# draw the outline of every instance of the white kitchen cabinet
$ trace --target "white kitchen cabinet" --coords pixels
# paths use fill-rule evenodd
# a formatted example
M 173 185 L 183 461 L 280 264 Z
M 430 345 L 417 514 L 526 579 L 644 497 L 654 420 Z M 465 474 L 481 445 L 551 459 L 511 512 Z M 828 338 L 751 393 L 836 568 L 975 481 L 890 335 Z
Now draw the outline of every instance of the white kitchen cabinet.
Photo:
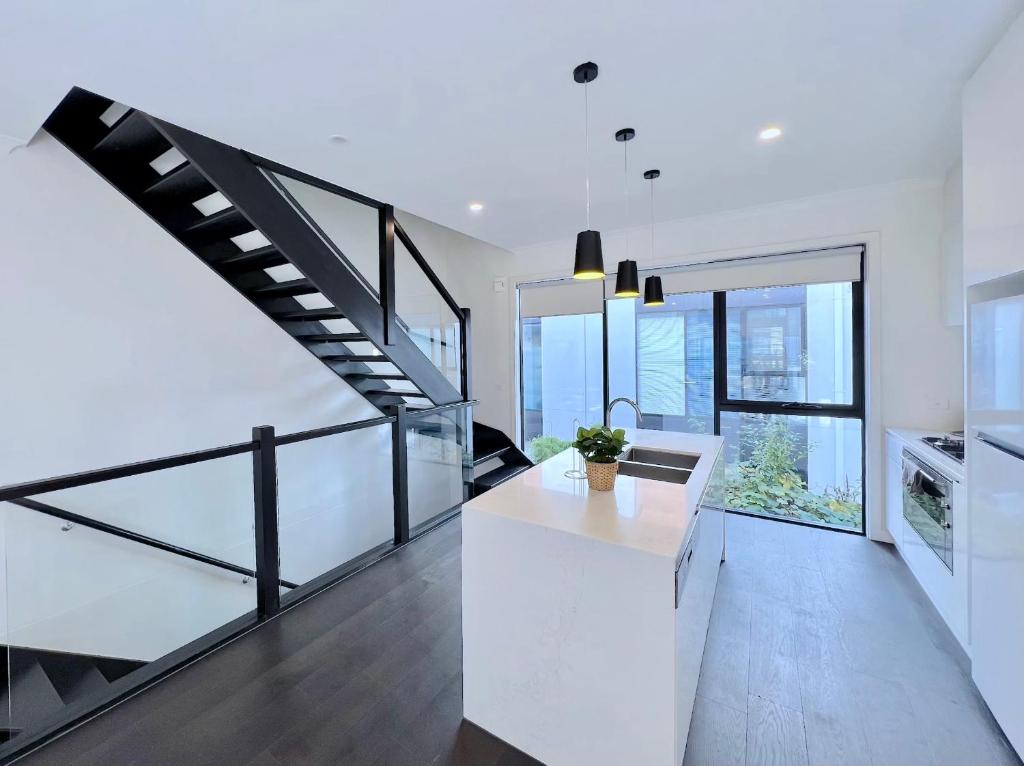
M 885 510 L 886 528 L 895 543 L 902 538 L 903 530 L 902 499 L 902 451 L 903 441 L 892 434 L 886 434 L 885 489 Z

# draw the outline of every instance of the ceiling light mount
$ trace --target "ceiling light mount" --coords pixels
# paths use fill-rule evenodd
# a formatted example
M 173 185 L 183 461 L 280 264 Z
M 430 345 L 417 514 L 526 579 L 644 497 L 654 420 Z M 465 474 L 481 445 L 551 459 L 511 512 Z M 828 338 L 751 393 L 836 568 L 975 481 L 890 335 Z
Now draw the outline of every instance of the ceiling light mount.
M 661 171 L 657 169 L 651 169 L 643 172 L 643 177 L 647 180 L 652 180 L 656 179 L 660 177 Z
M 586 84 L 593 81 L 597 78 L 599 71 L 598 65 L 593 62 L 585 62 L 574 68 L 573 75 L 575 82 L 581 84 Z
M 636 135 L 636 131 L 632 128 L 623 128 L 615 132 L 615 139 L 619 142 L 625 142 L 634 139 Z

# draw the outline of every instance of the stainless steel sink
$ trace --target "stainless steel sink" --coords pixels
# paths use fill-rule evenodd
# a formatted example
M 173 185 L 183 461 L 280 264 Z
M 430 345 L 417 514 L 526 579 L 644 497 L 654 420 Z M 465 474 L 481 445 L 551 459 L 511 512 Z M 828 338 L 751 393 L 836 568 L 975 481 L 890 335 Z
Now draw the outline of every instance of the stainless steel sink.
M 667 466 L 625 461 L 620 459 L 618 473 L 639 478 L 656 480 L 680 484 L 685 484 L 691 474 L 689 470 Z
M 630 449 L 624 454 L 622 459 L 630 462 L 651 464 L 692 470 L 699 460 L 699 456 L 647 448 L 635 447 Z
M 631 448 L 620 459 L 618 472 L 625 475 L 680 484 L 685 484 L 690 476 L 693 469 L 700 457 L 696 456 L 647 448 Z

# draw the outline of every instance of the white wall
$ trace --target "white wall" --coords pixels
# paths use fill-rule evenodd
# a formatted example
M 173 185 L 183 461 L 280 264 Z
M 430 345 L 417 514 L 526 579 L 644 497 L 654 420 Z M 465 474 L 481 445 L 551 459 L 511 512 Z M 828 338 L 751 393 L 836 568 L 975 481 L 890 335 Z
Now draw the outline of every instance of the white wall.
M 883 185 L 726 213 L 659 223 L 655 258 L 651 259 L 648 228 L 603 233 L 606 270 L 611 271 L 624 253 L 626 236 L 630 237 L 630 253 L 643 265 L 664 265 L 799 248 L 858 243 L 867 243 L 867 304 L 869 371 L 868 474 L 869 534 L 886 540 L 881 508 L 882 440 L 884 426 L 901 425 L 929 428 L 960 428 L 962 423 L 962 338 L 958 331 L 944 326 L 941 249 L 943 184 L 941 179 Z M 477 368 L 485 363 L 480 349 L 496 372 L 505 376 L 507 390 L 515 390 L 515 282 L 560 277 L 571 274 L 575 241 L 570 238 L 522 249 L 504 261 L 487 261 L 485 265 L 500 269 L 476 280 L 484 291 L 477 296 L 476 306 L 489 306 L 491 335 L 481 344 L 481 332 L 477 332 Z M 517 410 L 511 395 L 492 424 L 515 434 Z M 495 295 L 489 285 L 494 277 L 506 278 L 510 290 Z M 479 307 L 474 318 L 481 321 Z
M 0 485 L 250 440 L 253 425 L 272 424 L 284 433 L 376 416 L 377 411 L 95 173 L 43 133 L 28 146 L 0 155 L 0 231 L 5 232 L 0 291 L 0 349 L 5 365 L 0 382 Z M 134 657 L 153 657 L 254 604 L 235 575 L 172 576 L 164 570 L 203 567 L 165 560 L 130 544 L 97 543 L 88 529 L 59 533 L 59 521 L 5 506 L 8 577 L 4 580 L 11 637 L 31 645 Z M 302 581 L 391 536 L 390 444 L 386 428 L 281 449 L 280 460 L 283 576 Z M 61 493 L 52 503 L 249 566 L 252 562 L 251 458 L 244 456 Z M 149 630 L 128 629 L 133 620 Z
M 943 266 L 943 304 L 946 324 L 950 326 L 964 326 L 964 210 L 963 163 L 959 159 L 948 171 L 945 178 L 943 192 L 942 262 Z
M 1021 127 L 1024 122 L 1024 16 L 1020 16 L 975 73 L 965 88 L 963 101 L 964 268 L 966 284 L 970 285 L 1024 269 L 1024 143 L 1021 139 Z
M 514 433 L 507 427 L 509 404 L 515 390 L 510 376 L 511 357 L 504 353 L 509 347 L 506 343 L 498 350 L 490 346 L 498 338 L 502 344 L 509 323 L 500 311 L 495 311 L 495 305 L 505 306 L 510 292 L 494 293 L 493 275 L 502 273 L 514 255 L 509 251 L 401 211 L 396 211 L 396 216 L 425 258 L 461 307 L 470 307 L 472 317 L 472 361 L 473 397 L 481 401 L 473 412 L 474 420 Z

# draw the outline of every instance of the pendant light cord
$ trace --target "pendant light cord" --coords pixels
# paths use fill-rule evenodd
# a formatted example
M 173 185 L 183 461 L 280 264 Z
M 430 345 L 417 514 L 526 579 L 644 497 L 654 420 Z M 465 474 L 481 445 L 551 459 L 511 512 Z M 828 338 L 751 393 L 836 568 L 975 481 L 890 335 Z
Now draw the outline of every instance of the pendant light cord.
M 654 218 L 654 178 L 651 179 L 650 194 L 650 211 L 651 233 L 651 258 L 653 263 L 655 255 L 655 241 Z
M 588 231 L 591 227 L 590 206 L 590 181 L 589 177 L 590 163 L 589 115 L 589 100 L 588 95 L 589 81 L 584 83 L 585 115 L 585 134 L 586 156 L 586 182 L 585 186 L 586 192 L 586 227 Z
M 626 235 L 625 240 L 625 249 L 626 259 L 629 259 L 630 242 L 629 229 L 629 206 L 628 183 L 629 174 L 628 173 L 628 148 L 629 140 L 623 141 L 624 149 L 624 178 L 625 222 Z

